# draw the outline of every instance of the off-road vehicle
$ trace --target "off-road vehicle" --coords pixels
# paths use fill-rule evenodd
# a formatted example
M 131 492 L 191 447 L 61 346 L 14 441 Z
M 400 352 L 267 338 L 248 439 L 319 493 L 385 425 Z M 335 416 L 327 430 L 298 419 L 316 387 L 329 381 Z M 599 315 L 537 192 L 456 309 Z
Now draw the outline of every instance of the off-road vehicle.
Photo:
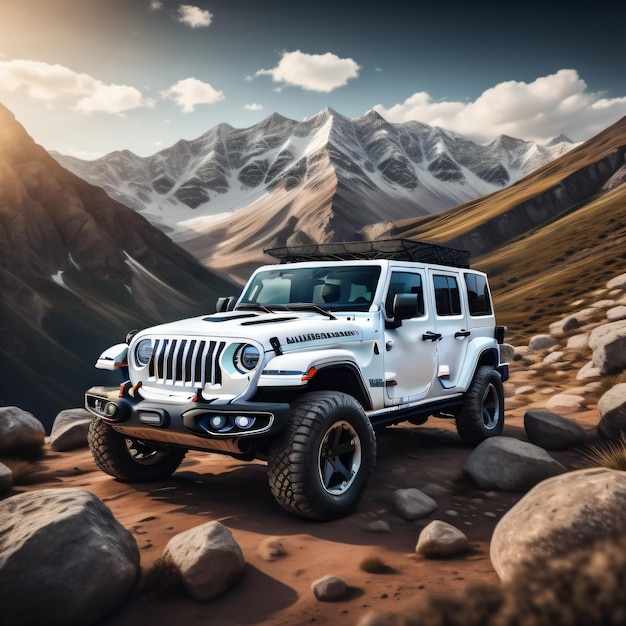
M 502 432 L 504 416 L 503 383 L 508 377 L 508 365 L 499 361 L 504 328 L 496 325 L 486 274 L 470 269 L 468 252 L 424 242 L 398 239 L 367 242 L 345 242 L 265 250 L 281 262 L 256 269 L 238 298 L 219 298 L 216 313 L 132 332 L 123 343 L 105 350 L 95 366 L 107 370 L 121 369 L 126 380 L 119 388 L 95 387 L 86 392 L 86 408 L 94 414 L 88 442 L 98 467 L 120 480 L 132 482 L 165 479 L 175 471 L 189 449 L 225 454 L 243 460 L 266 459 L 270 489 L 279 504 L 294 515 L 323 521 L 352 513 L 362 496 L 376 461 L 375 428 L 402 423 L 422 424 L 431 416 L 455 419 L 459 437 L 470 446 Z

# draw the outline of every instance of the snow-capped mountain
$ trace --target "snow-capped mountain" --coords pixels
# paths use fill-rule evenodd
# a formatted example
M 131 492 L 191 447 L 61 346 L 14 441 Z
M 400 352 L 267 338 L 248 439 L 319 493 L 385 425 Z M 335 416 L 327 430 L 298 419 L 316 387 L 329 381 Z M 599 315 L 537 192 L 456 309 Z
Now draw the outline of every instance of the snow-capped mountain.
M 317 241 L 354 236 L 364 225 L 430 214 L 501 189 L 574 147 L 564 136 L 547 147 L 503 135 L 487 145 L 478 144 L 458 134 L 417 122 L 390 124 L 374 111 L 351 120 L 327 108 L 300 123 L 274 113 L 257 125 L 241 130 L 222 123 L 193 141 L 182 141 L 145 159 L 127 151 L 115 152 L 90 162 L 52 152 L 60 164 L 83 179 L 106 190 L 110 196 L 137 211 L 183 246 L 218 223 L 229 224 L 236 215 L 254 211 L 260 230 L 266 231 L 269 223 L 284 224 L 286 232 L 271 231 L 278 240 L 297 234 L 298 238 Z

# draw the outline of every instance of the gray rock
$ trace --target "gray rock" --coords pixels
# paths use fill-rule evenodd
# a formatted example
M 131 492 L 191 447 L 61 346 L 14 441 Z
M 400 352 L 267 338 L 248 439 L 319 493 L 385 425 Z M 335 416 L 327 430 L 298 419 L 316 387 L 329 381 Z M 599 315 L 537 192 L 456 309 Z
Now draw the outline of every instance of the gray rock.
M 601 468 L 591 468 L 562 474 L 539 483 L 506 513 L 498 523 L 491 538 L 490 555 L 492 565 L 503 582 L 510 580 L 521 562 L 543 557 L 565 557 L 572 551 L 623 531 L 623 520 L 626 507 L 626 472 Z
M 581 334 L 573 335 L 568 338 L 566 346 L 569 349 L 583 349 L 589 347 L 589 333 L 583 333 Z
M 434 511 L 438 506 L 435 500 L 418 489 L 414 488 L 396 490 L 393 494 L 393 502 L 396 510 L 403 519 L 409 520 L 413 520 L 425 517 Z
M 596 368 L 592 361 L 583 366 L 579 371 L 576 376 L 576 380 L 586 380 L 590 378 L 596 378 L 601 376 L 601 372 L 599 368 Z
M 626 319 L 626 305 L 619 305 L 607 310 L 606 316 L 608 321 L 611 322 Z
M 622 433 L 626 433 L 626 383 L 620 383 L 613 387 L 601 396 L 598 402 L 598 407 L 601 417 L 600 421 L 598 425 L 598 430 L 601 435 L 609 439 L 619 439 Z
M 389 523 L 384 520 L 375 520 L 370 522 L 366 525 L 365 529 L 370 532 L 385 533 L 391 532 L 391 528 Z
M 515 491 L 526 491 L 541 481 L 566 471 L 564 467 L 550 456 L 544 449 L 532 444 L 508 437 L 498 436 L 486 440 L 477 446 L 470 454 L 463 468 L 464 473 L 480 488 L 486 490 Z
M 626 290 L 626 272 L 608 281 L 606 285 L 607 289 L 619 289 Z
M 524 425 L 526 433 L 530 442 L 547 450 L 563 450 L 582 445 L 586 441 L 585 432 L 582 426 L 574 421 L 545 409 L 529 409 L 524 416 Z
M 0 494 L 1 494 L 11 489 L 13 482 L 13 477 L 12 470 L 4 464 L 0 462 Z
M 618 373 L 626 368 L 626 319 L 621 321 L 611 322 L 597 327 L 592 330 L 589 337 L 589 345 L 593 352 L 593 362 L 595 367 L 599 368 L 602 375 Z
M 461 531 L 454 526 L 440 520 L 435 520 L 423 528 L 419 536 L 415 551 L 419 554 L 428 558 L 442 558 L 454 556 L 468 551 L 469 547 L 469 542 L 467 536 Z
M 56 417 L 52 427 L 49 440 L 51 448 L 56 451 L 67 451 L 83 447 L 87 447 L 87 435 L 92 416 L 86 409 L 76 408 L 61 411 Z
M 228 528 L 219 522 L 213 521 L 190 529 L 173 537 L 166 546 L 163 555 L 172 559 L 181 572 L 183 586 L 191 597 L 200 601 L 210 600 L 222 594 L 240 578 L 245 568 L 245 560 L 241 549 Z
M 335 576 L 328 575 L 314 581 L 311 585 L 312 590 L 316 599 L 322 601 L 334 601 L 340 599 L 345 596 L 347 589 L 345 582 L 341 579 Z
M 533 336 L 529 342 L 529 349 L 534 352 L 539 351 L 544 351 L 558 344 L 558 342 L 555 338 L 548 334 L 540 334 L 540 335 Z
M 551 409 L 577 409 L 585 405 L 585 400 L 583 396 L 575 394 L 563 392 L 552 396 L 546 403 L 546 408 Z
M 561 336 L 565 333 L 579 328 L 590 320 L 597 312 L 596 308 L 590 307 L 569 315 L 562 319 L 549 325 L 550 334 L 557 336 Z
M 93 624 L 119 605 L 131 590 L 139 574 L 139 550 L 131 533 L 118 523 L 109 509 L 91 492 L 73 488 L 60 488 L 25 492 L 0 501 L 0 602 L 3 626 L 77 625 L 82 626 Z
M 8 456 L 14 454 L 19 454 L 39 449 L 45 444 L 45 430 L 43 424 L 30 413 L 14 406 L 0 407 L 0 455 Z
M 544 363 L 548 364 L 552 364 L 561 360 L 565 352 L 561 351 L 556 351 L 549 353 L 543 360 Z

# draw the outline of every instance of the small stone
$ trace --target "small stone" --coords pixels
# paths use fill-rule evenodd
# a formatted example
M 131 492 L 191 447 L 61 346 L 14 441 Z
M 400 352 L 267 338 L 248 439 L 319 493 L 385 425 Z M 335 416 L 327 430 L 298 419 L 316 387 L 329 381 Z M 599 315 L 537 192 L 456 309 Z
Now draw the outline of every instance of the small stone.
M 345 596 L 347 588 L 345 582 L 337 577 L 328 575 L 314 581 L 311 585 L 312 590 L 316 599 L 322 601 L 332 601 L 337 600 Z

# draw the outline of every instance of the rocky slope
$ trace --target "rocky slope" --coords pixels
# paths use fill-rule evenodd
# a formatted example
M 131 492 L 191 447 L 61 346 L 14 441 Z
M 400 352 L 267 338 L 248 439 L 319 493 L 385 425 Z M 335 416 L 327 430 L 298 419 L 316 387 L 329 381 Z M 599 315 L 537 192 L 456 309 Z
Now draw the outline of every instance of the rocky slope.
M 136 212 L 111 199 L 104 191 L 85 182 L 61 167 L 43 148 L 35 144 L 10 111 L 0 105 L 0 318 L 0 404 L 21 406 L 38 412 L 45 424 L 63 407 L 81 405 L 84 387 L 97 381 L 94 363 L 103 348 L 121 341 L 129 330 L 152 323 L 213 310 L 216 297 L 232 290 L 231 284 L 204 267 Z
M 563 311 L 565 306 L 604 284 L 626 265 L 626 223 L 623 216 L 626 203 L 626 117 L 596 136 L 504 190 L 431 216 L 397 221 L 385 230 L 387 236 L 417 238 L 461 247 L 472 251 L 472 265 L 489 273 L 500 322 L 506 324 L 513 339 L 526 338 L 544 328 Z

